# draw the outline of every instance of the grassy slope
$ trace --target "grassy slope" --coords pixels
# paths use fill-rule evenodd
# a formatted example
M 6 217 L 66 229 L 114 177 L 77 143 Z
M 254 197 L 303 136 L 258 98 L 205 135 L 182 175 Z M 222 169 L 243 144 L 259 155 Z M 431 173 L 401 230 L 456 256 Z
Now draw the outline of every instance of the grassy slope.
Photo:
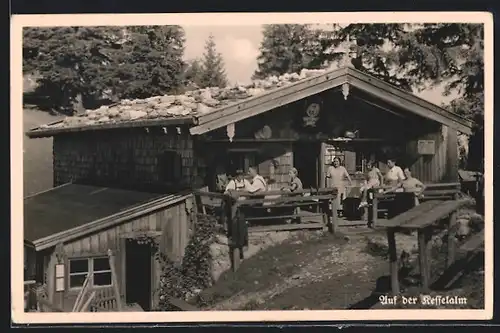
M 52 139 L 30 139 L 25 135 L 23 139 L 24 157 L 23 163 L 24 185 L 24 196 L 36 193 L 47 189 L 53 187 L 52 158 Z M 47 123 L 55 121 L 59 119 L 59 117 L 52 116 L 45 112 L 28 109 L 24 109 L 23 114 L 23 131 L 25 132 L 31 128 Z

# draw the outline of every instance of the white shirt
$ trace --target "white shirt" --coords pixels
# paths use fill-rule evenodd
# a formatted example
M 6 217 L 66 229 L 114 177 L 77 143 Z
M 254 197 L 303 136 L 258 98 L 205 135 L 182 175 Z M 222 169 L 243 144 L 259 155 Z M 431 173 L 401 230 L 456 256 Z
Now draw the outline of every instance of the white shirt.
M 250 186 L 250 183 L 245 179 L 241 180 L 243 181 L 239 181 L 236 179 L 232 179 L 227 185 L 225 189 L 225 191 L 234 190 L 242 191 L 246 191 Z
M 262 176 L 258 175 L 256 175 L 253 179 L 251 184 L 250 185 L 246 190 L 252 193 L 259 191 L 266 191 L 267 189 L 267 184 L 265 180 Z
M 405 178 L 403 171 L 399 166 L 395 166 L 390 169 L 387 172 L 385 176 L 386 180 L 392 182 L 396 182 L 404 180 Z

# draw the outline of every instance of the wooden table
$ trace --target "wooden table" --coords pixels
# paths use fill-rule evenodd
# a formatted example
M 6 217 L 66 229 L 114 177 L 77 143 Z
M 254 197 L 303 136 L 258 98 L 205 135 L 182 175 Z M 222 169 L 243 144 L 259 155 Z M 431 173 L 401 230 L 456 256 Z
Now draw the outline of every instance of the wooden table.
M 468 202 L 464 200 L 429 200 L 387 221 L 380 221 L 377 226 L 387 229 L 392 291 L 395 296 L 400 293 L 398 270 L 398 261 L 395 237 L 396 231 L 413 230 L 418 230 L 418 242 L 419 260 L 422 288 L 428 291 L 430 280 L 428 254 L 428 243 L 430 239 L 432 229 L 439 220 L 449 217 L 447 226 L 448 232 L 448 247 L 447 266 L 450 266 L 454 259 L 454 232 L 457 210 Z

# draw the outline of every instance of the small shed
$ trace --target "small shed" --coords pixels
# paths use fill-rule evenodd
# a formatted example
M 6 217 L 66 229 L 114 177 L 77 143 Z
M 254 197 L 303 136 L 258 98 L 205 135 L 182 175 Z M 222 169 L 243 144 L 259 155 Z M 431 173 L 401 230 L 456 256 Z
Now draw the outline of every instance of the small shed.
M 140 244 L 136 240 L 147 237 L 157 240 L 161 251 L 175 261 L 180 260 L 189 238 L 191 207 L 191 196 L 189 191 L 169 194 L 145 192 L 80 184 L 68 183 L 24 199 L 24 223 L 25 257 L 34 269 L 33 275 L 38 282 L 46 284 L 49 298 L 53 295 L 55 290 L 63 292 L 62 304 L 57 304 L 61 308 L 69 310 L 74 303 L 87 274 L 93 275 L 93 288 L 103 288 L 111 286 L 111 271 L 107 254 L 108 249 L 112 250 L 116 257 L 116 272 L 122 298 L 128 303 L 137 303 L 145 310 L 150 310 L 158 302 L 154 292 L 159 285 L 160 267 L 154 259 L 150 244 Z M 55 264 L 64 266 L 63 279 L 55 279 Z M 61 243 L 63 252 L 62 257 L 55 249 Z M 49 299 L 56 304 L 58 300 Z

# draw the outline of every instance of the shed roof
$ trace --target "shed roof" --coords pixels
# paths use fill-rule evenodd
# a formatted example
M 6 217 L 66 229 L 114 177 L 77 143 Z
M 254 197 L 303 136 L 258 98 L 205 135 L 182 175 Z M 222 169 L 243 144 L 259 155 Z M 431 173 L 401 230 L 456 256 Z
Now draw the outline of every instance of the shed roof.
M 394 106 L 451 127 L 470 135 L 472 125 L 470 121 L 443 108 L 401 89 L 353 68 L 346 67 L 333 70 L 304 70 L 299 74 L 287 74 L 262 80 L 256 80 L 249 85 L 224 88 L 209 88 L 189 91 L 182 95 L 172 96 L 157 96 L 141 100 L 126 100 L 111 106 L 104 106 L 96 110 L 90 110 L 80 115 L 32 129 L 26 133 L 30 137 L 46 137 L 68 132 L 126 127 L 164 126 L 184 124 L 195 125 L 190 131 L 192 135 L 201 134 L 256 115 L 324 91 L 347 84 L 361 90 Z
M 152 193 L 77 184 L 66 184 L 24 199 L 24 240 L 34 244 L 37 250 L 52 246 L 59 242 L 67 241 L 110 226 L 110 224 L 125 221 L 134 213 L 142 212 L 146 214 L 149 208 L 159 209 L 159 205 L 165 206 L 173 203 L 186 195 L 186 193 L 166 194 Z

